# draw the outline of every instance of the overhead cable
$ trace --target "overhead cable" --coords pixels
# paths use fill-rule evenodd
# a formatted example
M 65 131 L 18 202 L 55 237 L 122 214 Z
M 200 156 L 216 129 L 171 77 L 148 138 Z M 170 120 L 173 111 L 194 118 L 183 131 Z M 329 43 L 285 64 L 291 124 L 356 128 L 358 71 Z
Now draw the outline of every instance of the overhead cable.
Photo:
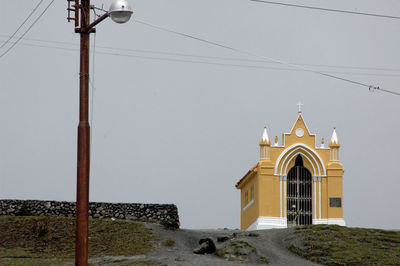
M 157 29 L 192 39 L 226 49 L 240 53 L 260 58 L 277 63 L 288 66 L 298 69 L 328 77 L 358 85 L 366 87 L 371 91 L 379 90 L 400 96 L 400 92 L 393 91 L 385 89 L 380 88 L 380 87 L 349 79 L 319 71 L 314 70 L 298 65 L 293 64 L 280 60 L 260 55 L 250 52 L 232 47 L 204 39 L 191 35 L 179 32 L 172 30 L 156 25 L 136 19 L 133 20 L 138 23 Z
M 0 49 L 4 47 L 15 35 L 22 27 L 32 15 L 37 9 L 43 1 L 44 0 L 40 0 L 39 2 L 27 17 L 23 22 L 15 31 L 0 47 Z
M 0 55 L 0 59 L 1 58 L 6 54 L 22 39 L 30 30 L 44 14 L 52 4 L 55 1 L 53 0 L 46 6 L 46 7 L 42 12 L 34 21 L 26 31 L 10 46 L 5 52 Z
M 370 13 L 358 12 L 346 10 L 333 9 L 320 7 L 309 6 L 293 4 L 278 2 L 269 1 L 265 0 L 250 0 L 250 1 L 263 3 L 270 4 L 285 6 L 301 8 L 319 10 L 331 12 L 346 13 L 348 14 L 359 15 L 387 18 L 392 19 L 400 19 L 400 17 L 396 16 L 378 14 Z
M 100 54 L 114 56 L 127 57 L 153 60 L 173 62 L 188 63 L 199 64 L 212 65 L 243 68 L 258 69 L 276 70 L 283 71 L 303 71 L 305 70 L 290 68 L 286 68 L 270 66 L 256 65 L 227 63 L 204 61 L 172 58 L 141 55 L 136 55 L 124 53 L 119 52 L 119 49 L 116 49 L 115 52 L 110 52 L 100 51 L 96 50 L 96 54 Z M 352 75 L 373 76 L 400 77 L 400 74 L 373 73 L 355 72 L 337 71 L 333 71 L 325 71 L 326 73 Z M 24 45 L 28 46 L 54 49 L 68 51 L 79 52 L 79 48 L 70 48 L 66 47 L 54 46 L 35 44 L 30 44 L 20 43 L 20 45 Z M 245 60 L 248 61 L 252 61 L 266 63 L 272 63 L 265 60 Z M 120 49 L 122 50 L 138 52 L 143 50 L 125 49 Z M 206 59 L 209 58 L 214 59 L 219 57 L 205 57 Z M 101 47 L 96 45 L 97 49 Z M 172 53 L 173 56 L 176 53 Z M 155 52 L 158 53 L 163 53 L 161 52 Z M 224 57 L 220 58 L 223 60 Z M 165 53 L 168 55 L 169 53 Z
M 136 49 L 116 47 L 96 45 L 96 48 L 117 51 L 123 51 L 139 53 L 159 54 L 162 55 L 184 57 L 189 57 L 205 59 L 221 60 L 230 61 L 236 61 L 256 63 L 263 63 L 276 64 L 275 62 L 271 62 L 267 60 L 258 60 L 246 58 L 213 56 L 175 52 L 167 52 L 163 51 L 151 50 Z M 363 70 L 390 71 L 388 72 L 399 72 L 400 68 L 369 67 L 355 66 L 336 65 L 322 64 L 300 63 L 292 63 L 296 65 L 309 66 L 328 68 L 350 69 Z M 68 42 L 50 40 L 46 40 L 34 38 L 22 38 L 22 40 L 38 42 L 59 44 L 73 46 L 79 46 L 79 44 Z M 60 49 L 61 47 L 50 46 L 40 45 L 25 43 L 20 43 L 20 45 L 33 46 L 47 48 L 56 48 Z M 335 71 L 335 73 L 356 74 L 364 75 L 364 73 L 339 72 Z M 381 76 L 399 76 L 396 74 L 393 75 L 391 74 L 388 75 L 384 74 Z M 4 36 L 8 37 L 8 35 L 0 34 L 0 36 Z M 378 76 L 382 74 L 370 74 Z M 329 74 L 334 72 L 328 71 Z

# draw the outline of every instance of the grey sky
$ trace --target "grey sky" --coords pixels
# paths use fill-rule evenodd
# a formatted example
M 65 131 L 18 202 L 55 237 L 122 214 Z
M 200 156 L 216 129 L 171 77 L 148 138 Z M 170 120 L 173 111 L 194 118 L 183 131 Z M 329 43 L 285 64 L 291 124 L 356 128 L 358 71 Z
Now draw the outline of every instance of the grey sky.
M 268 126 L 270 137 L 289 131 L 297 116 L 297 101 L 302 100 L 304 118 L 309 128 L 317 137 L 329 139 L 332 133 L 332 126 L 336 126 L 341 147 L 341 160 L 344 166 L 344 218 L 349 226 L 391 228 L 400 228 L 400 216 L 397 197 L 400 181 L 397 170 L 400 153 L 399 96 L 379 92 L 371 93 L 366 88 L 306 72 L 194 63 L 142 58 L 146 57 L 280 68 L 287 68 L 276 64 L 197 58 L 121 50 L 128 49 L 260 60 L 132 22 L 122 25 L 107 20 L 97 26 L 96 47 L 94 82 L 95 86 L 92 137 L 91 201 L 166 203 L 174 203 L 178 205 L 182 228 L 239 228 L 239 193 L 233 185 L 258 161 L 258 144 L 264 124 Z M 73 32 L 73 23 L 67 23 L 66 1 L 56 1 L 19 44 L 0 60 L 0 198 L 29 199 L 75 200 L 76 178 L 76 143 L 78 118 L 79 36 Z M 399 34 L 400 20 L 386 19 L 276 6 L 243 0 L 166 1 L 162 0 L 132 0 L 135 18 L 171 29 L 263 55 L 295 63 L 337 66 L 400 69 Z M 296 3 L 340 9 L 400 16 L 400 2 L 395 0 L 325 1 L 314 0 Z M 317 70 L 343 72 L 341 76 L 400 92 L 400 71 L 385 71 L 373 69 L 330 68 L 314 66 Z M 0 0 L 0 41 L 6 41 L 39 1 L 14 1 Z M 96 6 L 108 8 L 111 1 L 92 1 Z M 26 39 L 66 42 L 76 44 L 46 43 Z M 58 46 L 64 49 L 36 47 L 32 45 Z M 107 50 L 99 46 L 122 48 L 118 50 Z M 124 56 L 109 55 L 105 53 L 118 53 Z M 43 2 L 42 10 L 50 0 Z

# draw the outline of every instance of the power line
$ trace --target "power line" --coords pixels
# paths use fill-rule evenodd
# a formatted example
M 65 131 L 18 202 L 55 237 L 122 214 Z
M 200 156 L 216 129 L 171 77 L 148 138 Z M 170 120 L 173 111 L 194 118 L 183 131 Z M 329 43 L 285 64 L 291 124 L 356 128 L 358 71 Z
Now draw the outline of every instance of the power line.
M 173 62 L 188 63 L 199 64 L 212 65 L 223 66 L 244 68 L 257 69 L 277 70 L 284 71 L 303 71 L 305 70 L 290 68 L 283 68 L 268 66 L 249 65 L 239 64 L 234 64 L 215 62 L 203 61 L 189 60 L 169 58 L 157 57 L 137 55 L 115 52 L 104 52 L 96 50 L 96 54 L 100 54 L 114 56 L 127 57 L 143 59 L 163 61 Z M 338 74 L 352 75 L 373 76 L 400 77 L 400 74 L 395 74 L 373 73 L 352 72 L 338 71 L 328 71 L 325 73 Z M 54 46 L 31 44 L 19 43 L 23 45 L 44 48 L 48 48 L 53 49 L 78 52 L 80 48 L 70 48 Z M 266 61 L 259 61 L 264 63 L 268 61 Z M 100 46 L 95 46 L 98 48 Z
M 358 12 L 346 10 L 332 9 L 328 8 L 318 7 L 309 6 L 292 4 L 279 2 L 275 2 L 263 0 L 250 0 L 250 1 L 263 3 L 270 4 L 285 6 L 301 8 L 319 10 L 331 12 L 346 13 L 348 14 L 359 15 L 387 18 L 392 19 L 400 19 L 400 17 L 396 16 L 378 14 L 370 13 Z
M 260 69 L 276 70 L 289 71 L 305 71 L 300 69 L 286 68 L 273 67 L 261 66 L 249 65 L 235 64 L 231 64 L 214 62 L 200 61 L 190 60 L 174 59 L 157 57 L 143 56 L 126 54 L 116 53 L 100 52 L 96 52 L 101 54 L 117 56 L 128 57 L 163 61 L 178 62 L 188 63 L 203 64 L 210 65 L 225 66 L 245 68 Z M 348 72 L 334 71 L 330 71 L 326 73 L 337 74 L 357 75 L 374 76 L 400 77 L 400 74 L 378 74 L 370 73 Z
M 0 49 L 4 47 L 15 35 L 27 21 L 37 9 L 43 1 L 44 0 L 40 0 L 39 2 L 27 17 L 23 22 L 9 38 L 0 46 Z
M 348 82 L 362 86 L 367 87 L 371 91 L 379 90 L 385 92 L 400 96 L 400 93 L 391 90 L 383 89 L 378 86 L 374 86 L 363 83 L 340 77 L 323 72 L 306 68 L 298 65 L 287 63 L 286 62 L 263 56 L 257 55 L 252 53 L 227 46 L 206 40 L 186 34 L 173 31 L 157 26 L 144 22 L 136 20 L 136 22 L 144 24 L 155 28 L 187 37 L 207 43 L 228 49 L 241 53 L 257 57 L 260 57 L 273 62 L 286 65 L 287 65 L 296 69 L 290 69 L 267 67 L 253 66 L 228 64 L 208 62 L 171 59 L 141 56 L 123 54 L 102 52 L 97 53 L 112 55 L 117 56 L 123 56 L 158 60 L 169 61 L 182 62 L 197 63 L 213 65 L 230 66 L 242 67 L 257 68 L 272 69 L 276 70 L 303 71 L 314 73 Z M 39 45 L 30 44 L 30 46 L 35 46 L 39 47 L 61 49 L 59 50 L 77 51 L 78 49 L 69 48 L 61 47 L 55 47 Z M 355 73 L 337 72 L 340 74 L 350 74 L 369 75 L 364 73 Z M 391 75 L 394 76 L 399 76 L 397 75 Z
M 276 64 L 276 62 L 272 62 L 265 60 L 259 60 L 239 58 L 233 58 L 214 56 L 210 56 L 190 54 L 171 52 L 166 52 L 150 50 L 141 50 L 135 49 L 119 48 L 103 46 L 96 46 L 99 48 L 114 50 L 118 51 L 118 50 L 135 52 L 144 53 L 161 54 L 166 55 L 186 57 L 192 57 L 196 58 L 211 59 L 231 61 L 238 61 L 247 62 Z M 353 69 L 364 70 L 368 70 L 387 71 L 396 72 L 400 71 L 400 68 L 376 68 L 370 67 L 348 66 L 333 65 L 321 64 L 297 63 L 293 63 L 297 65 L 312 66 L 330 68 Z
M 22 39 L 30 30 L 36 23 L 44 14 L 52 4 L 55 1 L 53 0 L 46 6 L 46 7 L 42 12 L 31 25 L 9 48 L 2 54 L 0 55 L 0 59 L 1 58 L 6 54 Z
M 172 56 L 189 57 L 207 59 L 211 59 L 231 61 L 239 61 L 246 62 L 263 63 L 276 64 L 275 62 L 271 62 L 266 60 L 259 60 L 240 58 L 232 58 L 216 56 L 211 56 L 191 54 L 183 53 L 171 52 L 167 52 L 151 50 L 134 49 L 126 48 L 115 47 L 96 45 L 96 48 L 103 49 L 118 51 L 124 51 L 142 53 L 158 54 Z M 396 72 L 400 71 L 400 68 L 394 68 L 372 67 L 350 66 L 337 65 L 321 64 L 299 63 L 292 63 L 296 65 L 309 66 L 328 68 L 352 69 L 361 70 L 370 70 L 385 71 Z M 79 46 L 78 44 L 70 42 L 56 41 L 47 40 L 31 38 L 22 38 L 22 40 L 32 41 L 39 42 L 60 44 L 74 46 Z M 23 44 L 23 45 L 40 47 L 57 48 L 50 46 L 40 46 L 32 44 Z M 357 74 L 363 75 L 364 73 L 348 73 L 350 74 Z M 397 76 L 397 74 L 392 75 L 381 75 L 384 76 Z M 334 72 L 337 73 L 347 73 L 349 72 Z M 378 76 L 381 74 L 370 74 Z M 0 36 L 7 36 L 9 35 L 4 35 L 0 34 Z M 331 71 L 327 71 L 331 73 Z
M 362 82 L 356 81 L 346 78 L 311 69 L 301 66 L 293 64 L 280 60 L 264 56 L 259 55 L 254 53 L 232 47 L 204 39 L 191 35 L 179 32 L 172 30 L 159 26 L 135 19 L 135 21 L 139 23 L 153 28 L 171 33 L 192 39 L 226 49 L 240 53 L 257 57 L 262 58 L 266 60 L 285 65 L 295 68 L 303 70 L 307 72 L 313 73 L 328 77 L 339 80 L 345 81 L 354 84 L 366 87 L 371 91 L 379 90 L 400 96 L 400 92 L 393 91 L 385 89 L 382 89 L 378 86 L 370 85 Z

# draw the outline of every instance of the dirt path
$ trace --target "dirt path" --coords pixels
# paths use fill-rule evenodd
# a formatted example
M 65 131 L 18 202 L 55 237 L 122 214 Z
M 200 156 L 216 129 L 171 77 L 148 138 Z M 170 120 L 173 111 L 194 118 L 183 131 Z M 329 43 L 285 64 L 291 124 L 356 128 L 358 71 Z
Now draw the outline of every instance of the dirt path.
M 135 258 L 128 258 L 123 262 L 146 261 L 150 261 L 159 262 L 163 265 L 191 265 L 195 266 L 202 265 L 258 265 L 261 263 L 250 258 L 248 261 L 229 261 L 212 254 L 200 255 L 194 254 L 193 251 L 198 245 L 199 240 L 203 238 L 211 238 L 216 245 L 217 249 L 222 248 L 232 242 L 239 242 L 243 241 L 248 243 L 255 248 L 258 255 L 267 258 L 269 261 L 270 265 L 316 265 L 292 253 L 285 248 L 283 241 L 292 231 L 292 229 L 286 229 L 264 230 L 248 232 L 243 232 L 239 230 L 194 230 L 182 229 L 175 231 L 171 231 L 165 230 L 160 226 L 153 224 L 147 224 L 156 234 L 161 236 L 158 247 L 148 255 Z M 229 237 L 228 241 L 222 242 L 218 242 L 217 237 Z M 164 244 L 167 239 L 173 240 L 174 244 L 170 246 Z

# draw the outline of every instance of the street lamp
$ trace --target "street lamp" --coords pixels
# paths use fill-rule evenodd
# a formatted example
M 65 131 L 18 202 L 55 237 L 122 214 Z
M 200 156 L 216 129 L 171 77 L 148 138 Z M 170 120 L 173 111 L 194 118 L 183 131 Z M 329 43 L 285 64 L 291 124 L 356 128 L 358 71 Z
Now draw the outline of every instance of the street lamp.
M 128 21 L 133 13 L 132 9 L 126 0 L 115 0 L 111 5 L 109 11 L 104 14 L 90 24 L 90 11 L 92 7 L 89 0 L 68 0 L 68 21 L 75 20 L 75 32 L 80 34 L 80 97 L 78 135 L 77 168 L 77 188 L 76 211 L 76 235 L 75 258 L 75 265 L 88 265 L 88 233 L 89 199 L 89 181 L 90 159 L 90 127 L 88 119 L 89 107 L 89 34 L 95 32 L 95 26 L 109 16 L 115 22 L 120 23 L 124 23 Z M 71 11 L 75 13 L 75 17 L 71 19 L 70 14 Z M 71 8 L 70 3 L 75 2 L 74 8 Z
M 127 1 L 123 0 L 115 0 L 111 5 L 108 13 L 113 21 L 117 23 L 123 23 L 128 22 L 133 12 Z

